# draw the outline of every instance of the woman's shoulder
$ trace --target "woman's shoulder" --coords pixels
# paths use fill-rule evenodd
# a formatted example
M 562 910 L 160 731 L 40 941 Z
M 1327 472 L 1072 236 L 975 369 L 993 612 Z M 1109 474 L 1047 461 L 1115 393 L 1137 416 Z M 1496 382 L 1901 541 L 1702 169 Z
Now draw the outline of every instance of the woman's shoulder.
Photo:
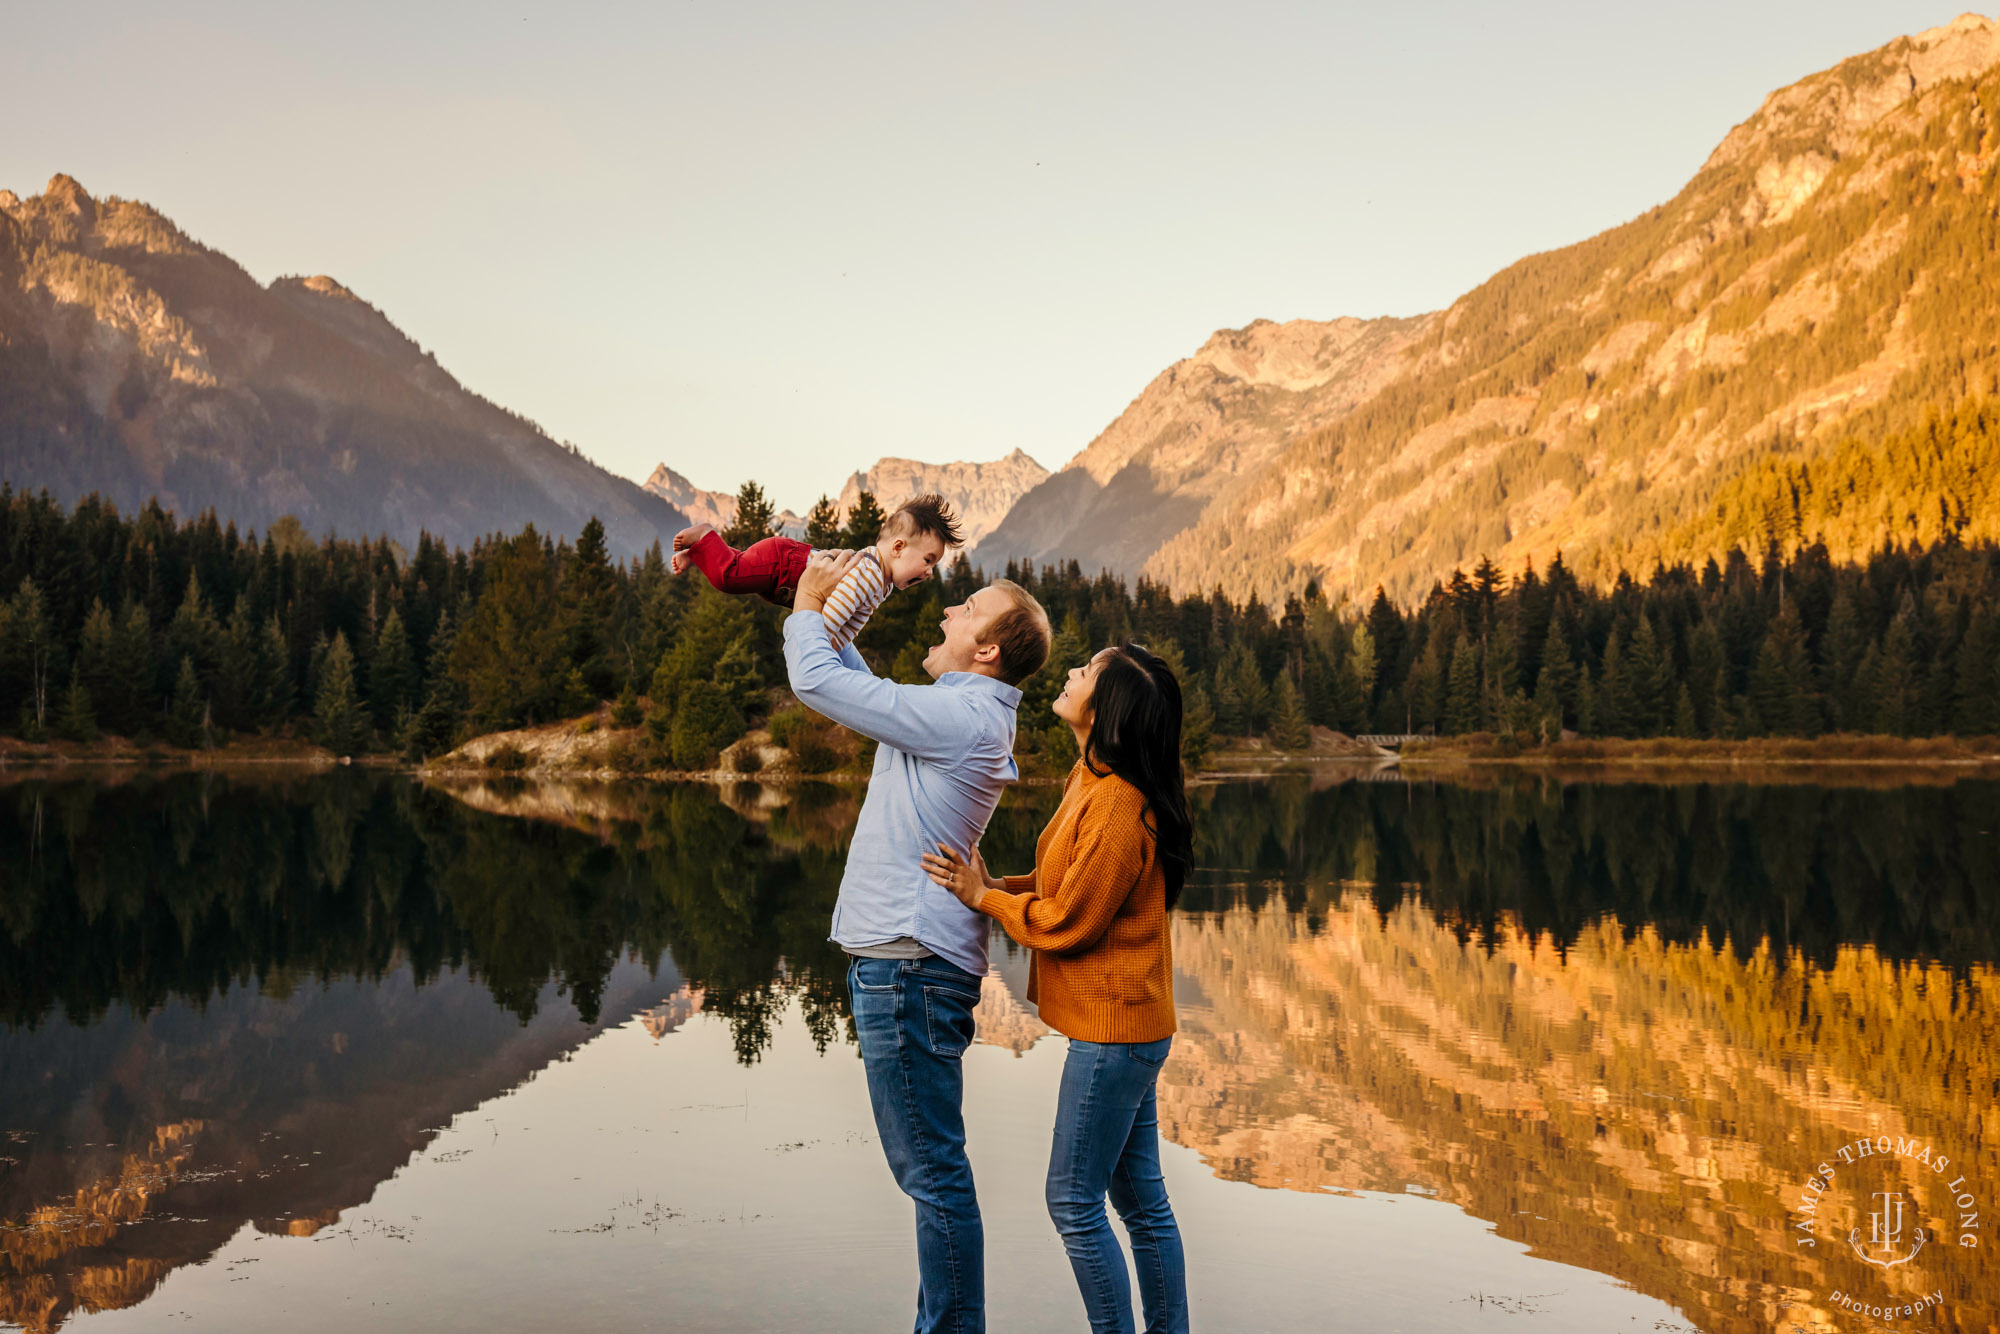
M 1072 778 L 1085 786 L 1081 796 L 1086 806 L 1110 813 L 1143 807 L 1146 799 L 1140 789 L 1124 777 L 1111 770 L 1091 770 L 1079 760 L 1078 768 L 1084 775 L 1079 779 Z

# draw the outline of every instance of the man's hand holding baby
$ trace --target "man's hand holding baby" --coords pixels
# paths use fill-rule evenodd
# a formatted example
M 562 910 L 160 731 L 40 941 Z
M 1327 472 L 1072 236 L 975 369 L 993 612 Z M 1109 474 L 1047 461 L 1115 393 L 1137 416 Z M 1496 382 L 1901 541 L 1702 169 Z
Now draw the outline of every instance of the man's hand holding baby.
M 798 581 L 793 603 L 794 611 L 823 611 L 824 602 L 862 554 L 855 550 L 826 550 L 813 553 Z

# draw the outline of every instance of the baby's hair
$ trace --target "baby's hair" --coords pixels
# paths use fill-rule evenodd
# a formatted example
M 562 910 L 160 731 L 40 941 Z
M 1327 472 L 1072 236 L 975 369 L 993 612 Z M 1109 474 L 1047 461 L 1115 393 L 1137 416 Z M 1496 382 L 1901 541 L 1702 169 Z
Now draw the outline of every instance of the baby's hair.
M 964 543 L 958 517 L 941 494 L 925 493 L 911 498 L 898 507 L 884 523 L 883 532 L 885 536 L 911 538 L 924 534 L 936 536 L 949 548 L 958 548 Z

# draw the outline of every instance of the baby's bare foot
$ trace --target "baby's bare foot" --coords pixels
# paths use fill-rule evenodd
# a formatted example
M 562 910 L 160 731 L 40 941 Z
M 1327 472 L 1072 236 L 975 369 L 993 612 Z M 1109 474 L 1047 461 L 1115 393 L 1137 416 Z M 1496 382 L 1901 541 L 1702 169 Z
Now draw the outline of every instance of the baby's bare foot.
M 690 549 L 706 535 L 715 531 L 713 525 L 703 523 L 691 526 L 678 533 L 673 539 L 672 546 L 676 552 Z M 683 562 L 677 569 L 685 567 Z

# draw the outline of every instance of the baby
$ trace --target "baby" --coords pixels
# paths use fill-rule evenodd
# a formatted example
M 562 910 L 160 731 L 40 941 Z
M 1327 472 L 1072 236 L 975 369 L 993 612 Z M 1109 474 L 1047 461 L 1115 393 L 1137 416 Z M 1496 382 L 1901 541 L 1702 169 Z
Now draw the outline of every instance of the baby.
M 915 496 L 886 517 L 875 545 L 867 549 L 826 600 L 823 611 L 835 649 L 847 647 L 890 592 L 924 582 L 949 549 L 958 548 L 963 541 L 957 517 L 942 496 L 934 493 Z M 789 607 L 813 549 L 805 542 L 782 536 L 766 537 L 738 553 L 710 525 L 700 524 L 681 531 L 673 540 L 672 570 L 679 574 L 693 563 L 716 589 L 725 593 L 754 593 L 775 604 Z

